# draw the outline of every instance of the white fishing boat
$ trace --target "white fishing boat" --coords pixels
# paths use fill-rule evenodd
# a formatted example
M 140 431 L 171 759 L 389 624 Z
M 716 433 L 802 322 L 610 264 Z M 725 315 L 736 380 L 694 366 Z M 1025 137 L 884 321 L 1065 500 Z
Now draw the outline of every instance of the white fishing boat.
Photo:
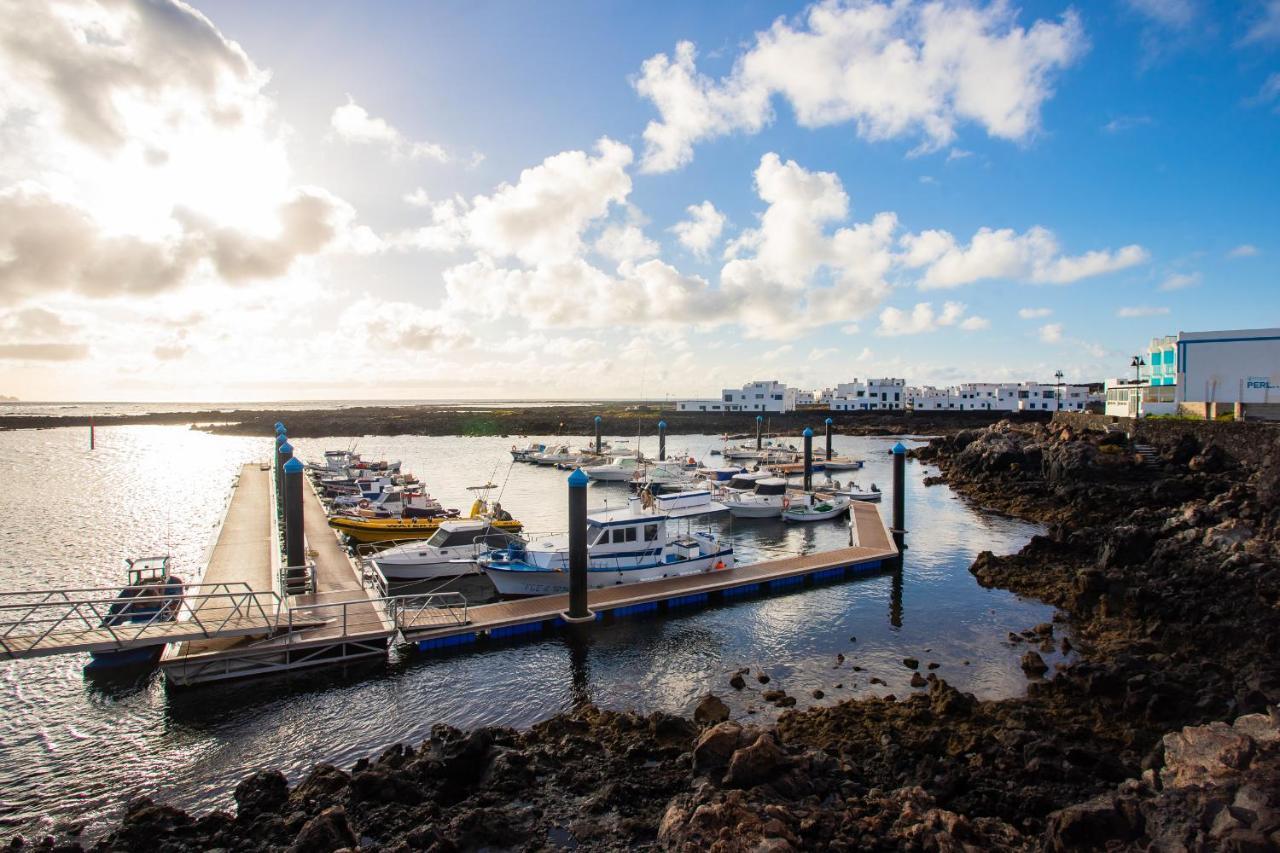
M 826 471 L 836 471 L 857 470 L 863 468 L 864 460 L 849 457 L 833 456 L 832 458 L 822 460 Z
M 534 442 L 522 448 L 512 445 L 510 451 L 513 461 L 528 462 L 531 456 L 535 454 L 544 452 L 546 449 L 546 445 L 542 443 Z
M 584 466 L 581 470 L 592 480 L 610 482 L 625 482 L 634 479 L 642 464 L 635 456 L 617 456 L 605 464 Z
M 703 503 L 669 511 L 644 507 L 641 497 L 632 498 L 624 508 L 593 511 L 587 515 L 588 587 L 596 589 L 669 577 L 710 572 L 733 567 L 733 547 L 713 533 L 683 529 L 677 518 L 701 514 L 712 504 L 704 492 Z M 568 536 L 557 536 L 489 551 L 478 558 L 478 563 L 502 596 L 535 596 L 567 593 L 570 585 Z
M 847 512 L 851 504 L 850 498 L 842 495 L 810 494 L 802 496 L 790 498 L 782 512 L 782 520 L 790 522 L 812 522 L 832 519 Z
M 586 455 L 578 451 L 572 450 L 568 444 L 549 445 L 546 450 L 540 453 L 534 453 L 529 456 L 529 461 L 541 466 L 553 466 L 558 464 L 567 463 L 575 464 L 583 460 Z
M 785 478 L 767 477 L 754 480 L 754 488 L 750 491 L 735 490 L 727 493 L 722 500 L 734 518 L 780 518 L 787 501 L 787 482 Z
M 460 519 L 443 522 L 429 538 L 420 542 L 412 542 L 381 551 L 371 561 L 386 581 L 407 582 L 450 578 L 478 572 L 476 558 L 487 551 L 518 538 L 511 534 L 496 531 L 487 519 Z
M 746 471 L 745 468 L 739 465 L 731 465 L 727 466 L 698 467 L 694 473 L 700 478 L 710 482 L 728 482 L 735 476 Z

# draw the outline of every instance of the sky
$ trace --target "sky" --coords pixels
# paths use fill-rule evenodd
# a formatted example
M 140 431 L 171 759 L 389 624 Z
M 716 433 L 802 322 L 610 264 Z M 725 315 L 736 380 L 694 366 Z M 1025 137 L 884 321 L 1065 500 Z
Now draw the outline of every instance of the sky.
M 1280 325 L 1280 0 L 1123 0 L 1087 3 L 878 0 L 806 3 L 368 3 L 0 0 L 0 394 L 31 400 L 189 400 L 690 397 L 764 378 L 816 389 L 863 377 L 900 376 L 917 385 L 977 381 L 1098 381 L 1121 374 L 1154 335 Z

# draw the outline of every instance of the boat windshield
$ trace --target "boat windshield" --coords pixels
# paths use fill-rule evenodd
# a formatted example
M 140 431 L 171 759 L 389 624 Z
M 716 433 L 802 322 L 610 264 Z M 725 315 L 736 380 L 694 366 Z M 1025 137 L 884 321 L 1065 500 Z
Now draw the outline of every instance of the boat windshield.
M 733 477 L 726 488 L 742 490 L 750 490 L 754 488 L 757 478 L 750 475 L 739 475 Z
M 472 545 L 485 535 L 485 531 L 481 526 L 470 526 L 449 529 L 444 527 L 440 528 L 426 541 L 426 545 L 437 548 Z
M 779 478 L 774 478 L 763 480 L 758 482 L 755 487 L 755 493 L 759 495 L 785 495 L 788 483 L 783 479 Z

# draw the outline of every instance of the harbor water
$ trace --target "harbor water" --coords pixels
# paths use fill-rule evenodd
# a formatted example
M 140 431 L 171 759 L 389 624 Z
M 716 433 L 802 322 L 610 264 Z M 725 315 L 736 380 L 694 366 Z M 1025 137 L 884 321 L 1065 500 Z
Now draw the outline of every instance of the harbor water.
M 1027 686 L 1017 659 L 1025 648 L 1008 644 L 1006 635 L 1051 619 L 1051 607 L 978 586 L 967 569 L 979 551 L 1013 552 L 1038 530 L 1035 525 L 979 512 L 943 486 L 924 487 L 925 468 L 913 462 L 907 468 L 909 547 L 903 571 L 759 595 L 712 607 L 626 618 L 592 627 L 583 643 L 556 635 L 441 654 L 397 648 L 386 662 L 171 690 L 157 674 L 132 679 L 85 677 L 85 655 L 0 663 L 0 825 L 29 834 L 83 824 L 90 835 L 141 795 L 200 811 L 231 805 L 235 783 L 258 768 L 278 768 L 295 780 L 318 761 L 347 766 L 396 742 L 421 742 L 435 723 L 524 727 L 586 700 L 607 708 L 688 712 L 711 691 L 727 700 L 735 717 L 766 720 L 778 712 L 762 701 L 755 678 L 739 693 L 727 682 L 740 667 L 763 672 L 807 707 L 857 696 L 911 693 L 904 656 L 938 664 L 937 674 L 985 699 L 1019 695 Z M 216 436 L 178 426 L 98 427 L 94 451 L 83 429 L 0 432 L 0 467 L 10 473 L 0 504 L 0 590 L 121 585 L 126 557 L 168 553 L 183 580 L 196 580 L 241 463 L 267 458 L 271 439 Z M 355 448 L 367 459 L 401 459 L 445 505 L 467 510 L 473 486 L 492 481 L 500 487 L 501 504 L 535 534 L 566 528 L 566 471 L 510 463 L 511 438 L 399 436 L 294 440 L 297 455 L 316 459 L 325 449 Z M 733 541 L 739 563 L 847 545 L 848 525 L 838 521 L 797 526 L 775 521 L 731 521 L 727 515 L 709 523 Z M 891 439 L 836 437 L 835 452 L 867 459 L 865 470 L 833 475 L 889 490 Z M 668 436 L 668 451 L 723 465 L 712 436 Z M 590 505 L 620 505 L 629 495 L 625 485 L 592 485 Z M 478 599 L 491 593 L 482 578 L 471 578 L 465 590 Z

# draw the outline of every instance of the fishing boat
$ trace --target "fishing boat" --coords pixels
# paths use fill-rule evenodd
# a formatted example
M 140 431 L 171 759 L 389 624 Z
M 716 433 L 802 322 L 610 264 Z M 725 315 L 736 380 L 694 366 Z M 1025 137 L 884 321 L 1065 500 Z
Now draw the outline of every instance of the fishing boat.
M 678 530 L 674 519 L 696 514 L 711 501 L 670 511 L 644 506 L 642 498 L 634 496 L 624 508 L 593 511 L 587 515 L 588 572 L 587 586 L 596 589 L 669 577 L 710 572 L 733 568 L 733 546 L 710 532 Z M 518 543 L 480 555 L 477 562 L 502 596 L 517 597 L 562 594 L 569 590 L 569 545 L 567 535 L 534 542 Z
M 488 519 L 460 519 L 444 521 L 427 540 L 393 547 L 378 553 L 371 561 L 386 581 L 407 582 L 450 578 L 477 572 L 476 558 L 483 553 L 506 544 L 514 538 L 513 534 L 497 531 Z
M 752 492 L 760 480 L 775 477 L 770 471 L 745 471 L 733 476 L 722 488 L 726 494 Z
M 424 518 L 399 518 L 373 519 L 333 516 L 327 521 L 330 527 L 343 533 L 357 543 L 368 544 L 395 541 L 425 540 L 436 532 L 442 523 L 457 517 L 455 510 L 453 515 L 448 515 Z M 473 504 L 468 518 L 487 520 L 494 530 L 515 533 L 522 529 L 522 523 L 514 519 L 496 502 L 490 507 L 484 499 L 478 498 Z
M 829 459 L 822 460 L 826 471 L 836 471 L 857 470 L 863 468 L 864 460 L 848 457 L 834 456 Z
M 541 466 L 552 466 L 562 463 L 575 463 L 581 459 L 583 454 L 577 451 L 572 450 L 568 444 L 548 446 L 543 452 L 531 454 L 527 460 Z
M 754 488 L 749 491 L 734 490 L 727 493 L 723 500 L 729 511 L 736 518 L 780 518 L 787 501 L 787 482 L 785 478 L 768 476 L 754 480 Z
M 148 624 L 174 621 L 181 610 L 184 591 L 183 581 L 171 573 L 168 555 L 128 559 L 127 582 L 99 624 L 103 628 Z M 91 652 L 91 660 L 84 669 L 92 671 L 111 668 L 154 664 L 162 654 L 165 644 L 160 643 L 115 651 Z
M 790 498 L 782 511 L 782 520 L 790 522 L 813 522 L 831 519 L 846 513 L 852 501 L 847 496 L 839 495 L 811 494 L 798 498 Z
M 533 454 L 541 453 L 546 450 L 546 445 L 542 443 L 534 442 L 523 448 L 519 448 L 515 445 L 512 445 L 510 452 L 514 461 L 523 462 L 528 462 Z
M 745 472 L 746 469 L 741 466 L 706 466 L 695 469 L 695 474 L 700 478 L 709 482 L 729 482 L 735 475 Z

